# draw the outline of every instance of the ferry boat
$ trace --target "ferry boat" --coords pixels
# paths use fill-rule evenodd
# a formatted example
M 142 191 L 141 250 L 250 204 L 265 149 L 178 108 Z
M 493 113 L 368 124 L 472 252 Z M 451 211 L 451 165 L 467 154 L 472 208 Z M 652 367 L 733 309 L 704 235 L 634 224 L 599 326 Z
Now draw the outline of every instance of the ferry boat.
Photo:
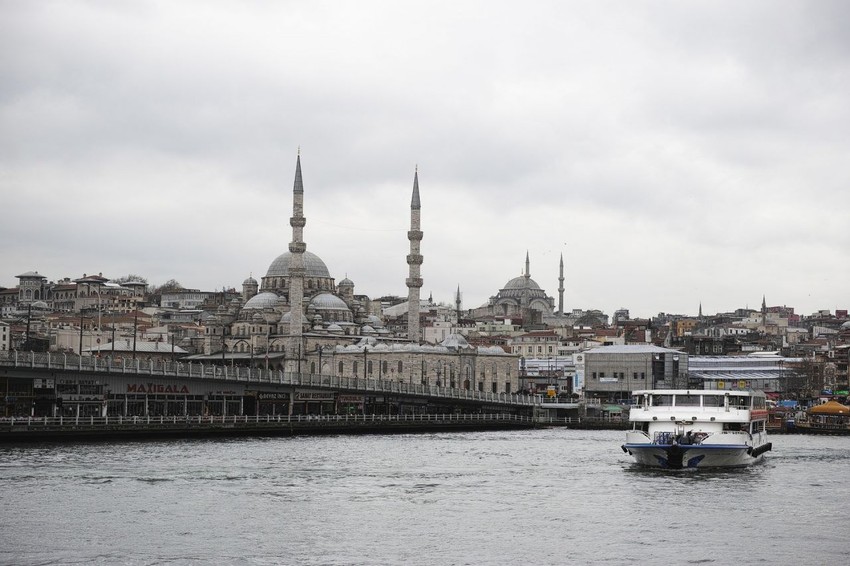
M 767 439 L 766 425 L 768 418 L 765 393 L 756 391 L 690 390 L 659 389 L 635 391 L 629 418 L 632 428 L 627 433 L 623 451 L 633 456 L 638 464 L 669 469 L 723 467 L 743 467 L 760 461 L 772 445 Z

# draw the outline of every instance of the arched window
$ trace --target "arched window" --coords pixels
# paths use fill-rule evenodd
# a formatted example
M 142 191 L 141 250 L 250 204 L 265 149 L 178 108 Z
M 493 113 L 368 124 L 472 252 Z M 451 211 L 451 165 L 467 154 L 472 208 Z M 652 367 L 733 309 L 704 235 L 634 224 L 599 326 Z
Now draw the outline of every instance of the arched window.
M 358 375 L 358 362 L 354 360 L 352 368 L 352 372 L 355 377 Z
M 387 361 L 383 361 L 381 370 L 384 375 L 387 373 L 388 373 L 388 363 Z
M 403 363 L 402 361 L 398 361 L 398 370 L 397 368 L 398 373 L 402 373 L 403 371 Z
M 368 361 L 367 364 L 367 372 L 370 376 L 373 372 L 373 363 L 372 361 Z
M 316 366 L 315 362 L 311 362 L 310 367 L 310 373 L 313 374 L 315 373 L 315 366 Z
M 343 375 L 344 365 L 342 361 L 341 360 L 338 364 L 338 372 L 340 376 Z

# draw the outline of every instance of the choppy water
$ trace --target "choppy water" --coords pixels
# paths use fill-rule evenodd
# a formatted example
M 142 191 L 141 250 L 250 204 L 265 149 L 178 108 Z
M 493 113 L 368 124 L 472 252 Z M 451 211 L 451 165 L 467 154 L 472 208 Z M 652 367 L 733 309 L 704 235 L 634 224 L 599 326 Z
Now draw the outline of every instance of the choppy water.
M 552 429 L 540 431 L 379 436 L 104 443 L 0 447 L 0 563 L 20 565 L 69 564 L 477 564 L 785 564 L 850 564 L 850 437 L 773 436 L 774 449 L 763 464 L 745 470 L 660 472 L 636 468 L 620 450 L 624 432 Z

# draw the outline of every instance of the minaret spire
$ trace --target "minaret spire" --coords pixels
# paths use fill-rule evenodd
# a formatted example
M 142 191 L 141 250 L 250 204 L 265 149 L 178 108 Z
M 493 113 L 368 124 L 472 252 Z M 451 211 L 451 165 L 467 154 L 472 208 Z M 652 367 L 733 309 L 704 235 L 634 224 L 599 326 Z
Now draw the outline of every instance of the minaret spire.
M 560 254 L 559 281 L 559 285 L 558 290 L 559 294 L 558 309 L 559 314 L 563 316 L 564 310 L 563 311 L 564 291 L 564 270 L 563 253 Z
M 298 355 L 292 362 L 300 367 L 300 359 L 303 354 L 301 341 L 303 330 L 303 300 L 304 278 L 305 272 L 303 255 L 306 250 L 306 245 L 303 240 L 303 229 L 306 223 L 306 219 L 303 214 L 303 184 L 300 159 L 300 147 L 299 147 L 296 164 L 295 180 L 293 190 L 293 214 L 289 221 L 292 228 L 292 240 L 289 245 L 290 256 L 289 269 L 289 300 L 290 310 L 289 349 L 291 353 L 291 359 Z
M 408 339 L 417 344 L 420 340 L 420 290 L 423 284 L 420 271 L 423 258 L 420 252 L 420 243 L 423 237 L 421 229 L 421 208 L 418 178 L 418 164 L 415 169 L 413 188 L 411 201 L 410 226 L 408 233 L 408 238 L 410 245 L 410 252 L 407 256 L 407 261 L 409 268 L 409 275 L 405 282 L 408 288 Z
M 527 249 L 527 252 L 525 262 L 525 272 L 524 276 L 527 278 L 530 278 L 530 264 L 529 253 Z

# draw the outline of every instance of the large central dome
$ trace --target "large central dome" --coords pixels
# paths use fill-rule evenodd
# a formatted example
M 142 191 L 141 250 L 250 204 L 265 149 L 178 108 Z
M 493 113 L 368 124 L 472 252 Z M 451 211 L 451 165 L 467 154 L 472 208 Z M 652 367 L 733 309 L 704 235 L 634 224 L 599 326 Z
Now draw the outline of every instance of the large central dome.
M 539 285 L 535 281 L 529 277 L 524 276 L 520 276 L 512 279 L 506 283 L 503 289 L 532 289 L 536 290 L 540 289 Z
M 303 252 L 303 260 L 306 278 L 331 278 L 326 264 L 316 255 L 309 251 Z M 288 277 L 290 264 L 291 252 L 285 252 L 276 258 L 271 264 L 267 272 L 266 277 Z

